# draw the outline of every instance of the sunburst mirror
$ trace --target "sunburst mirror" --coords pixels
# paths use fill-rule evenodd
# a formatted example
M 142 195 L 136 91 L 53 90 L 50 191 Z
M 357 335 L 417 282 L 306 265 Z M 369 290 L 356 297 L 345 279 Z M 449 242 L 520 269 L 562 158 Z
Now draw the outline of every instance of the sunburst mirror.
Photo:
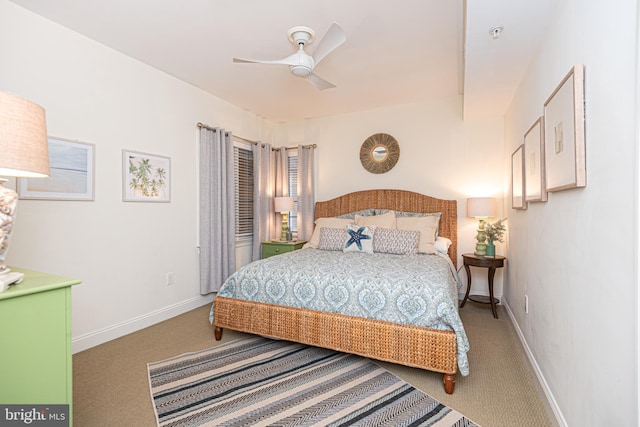
M 371 173 L 380 174 L 385 173 L 392 169 L 398 161 L 400 153 L 400 149 L 397 141 L 390 135 L 383 133 L 377 133 L 367 138 L 362 144 L 360 152 L 360 160 L 364 168 Z

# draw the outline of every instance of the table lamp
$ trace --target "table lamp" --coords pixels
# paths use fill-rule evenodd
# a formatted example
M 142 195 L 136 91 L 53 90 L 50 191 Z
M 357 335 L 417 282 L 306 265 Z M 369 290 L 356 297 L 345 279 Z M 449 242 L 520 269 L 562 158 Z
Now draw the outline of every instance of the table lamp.
M 280 241 L 287 241 L 287 235 L 289 231 L 288 222 L 288 212 L 293 211 L 294 205 L 294 201 L 293 197 L 275 197 L 274 202 L 275 207 L 274 210 L 281 213 L 282 217 L 281 234 Z
M 467 198 L 467 216 L 476 218 L 479 222 L 476 246 L 474 255 L 485 256 L 487 244 L 485 230 L 485 220 L 490 217 L 494 217 L 496 213 L 496 198 Z
M 49 162 L 45 112 L 42 107 L 32 102 L 11 94 L 0 92 L 0 176 L 21 177 L 49 177 Z M 4 274 L 10 273 L 5 263 L 6 255 L 8 249 L 10 236 L 13 226 L 18 196 L 14 190 L 2 186 L 6 179 L 0 178 L 0 282 Z

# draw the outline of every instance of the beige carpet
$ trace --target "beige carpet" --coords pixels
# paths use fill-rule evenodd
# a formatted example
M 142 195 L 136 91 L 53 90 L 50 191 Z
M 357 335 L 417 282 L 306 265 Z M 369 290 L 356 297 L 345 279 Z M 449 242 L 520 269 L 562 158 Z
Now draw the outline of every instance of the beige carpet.
M 200 350 L 216 345 L 212 328 L 208 322 L 209 305 L 207 305 L 156 325 L 74 355 L 73 359 L 74 425 L 78 427 L 120 426 L 143 427 L 156 425 L 149 389 L 146 364 L 187 352 Z M 455 393 L 451 396 L 444 393 L 441 374 L 380 362 L 380 365 L 447 405 L 462 413 L 484 427 L 534 427 L 555 426 L 542 394 L 515 332 L 502 306 L 499 310 L 500 319 L 493 319 L 491 311 L 484 306 L 467 303 L 461 313 L 471 345 L 470 358 L 471 374 L 467 377 L 458 376 Z M 244 337 L 245 334 L 226 330 L 222 342 Z

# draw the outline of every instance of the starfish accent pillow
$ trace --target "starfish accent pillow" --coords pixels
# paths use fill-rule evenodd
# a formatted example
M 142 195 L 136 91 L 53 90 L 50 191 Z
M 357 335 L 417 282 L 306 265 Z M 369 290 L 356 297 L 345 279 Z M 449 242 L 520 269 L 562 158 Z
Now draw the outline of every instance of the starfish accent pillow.
M 348 236 L 342 252 L 354 252 L 373 253 L 373 235 L 375 231 L 375 226 L 353 225 L 348 225 L 346 229 Z

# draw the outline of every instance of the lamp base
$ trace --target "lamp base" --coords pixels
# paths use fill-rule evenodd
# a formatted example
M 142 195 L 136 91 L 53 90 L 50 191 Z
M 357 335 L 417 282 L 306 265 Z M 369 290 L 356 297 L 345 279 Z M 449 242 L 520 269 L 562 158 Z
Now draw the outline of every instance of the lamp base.
M 288 212 L 281 212 L 282 217 L 281 232 L 281 236 L 280 240 L 283 241 L 288 241 L 287 237 L 288 235 L 289 230 L 288 223 Z
M 478 256 L 486 256 L 487 250 L 486 235 L 484 225 L 484 220 L 479 218 L 479 227 L 477 231 L 478 233 L 476 237 L 477 240 L 476 247 L 474 254 Z
M 2 185 L 7 179 L 0 179 L 0 274 L 7 269 L 5 262 L 7 250 L 8 250 L 10 236 L 13 226 L 18 197 L 17 193 L 13 190 Z
M 477 243 L 476 246 L 476 250 L 475 248 L 474 254 L 478 256 L 486 256 L 487 254 L 487 244 L 485 243 Z

